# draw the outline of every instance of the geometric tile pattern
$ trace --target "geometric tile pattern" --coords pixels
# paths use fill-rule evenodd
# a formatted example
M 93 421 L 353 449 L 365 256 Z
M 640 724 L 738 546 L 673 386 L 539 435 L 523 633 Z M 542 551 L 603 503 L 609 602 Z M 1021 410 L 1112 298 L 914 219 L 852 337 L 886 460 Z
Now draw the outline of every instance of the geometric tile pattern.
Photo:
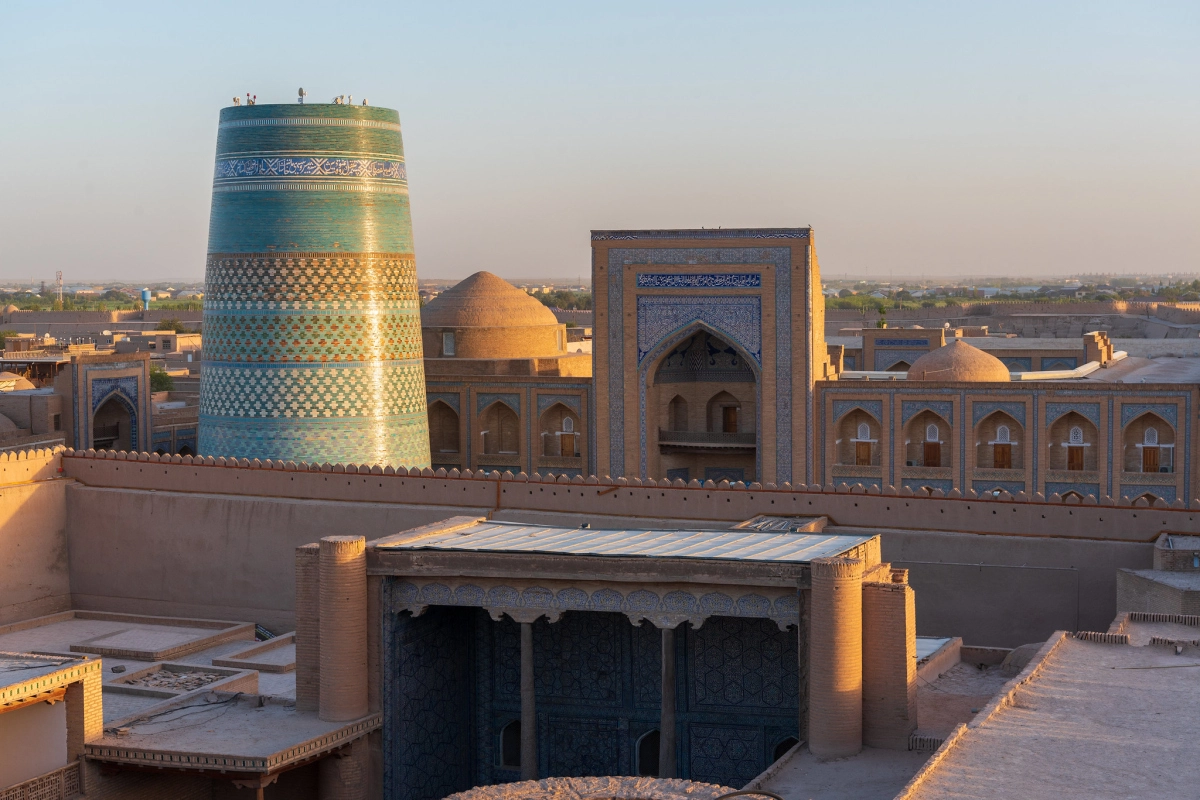
M 209 417 L 319 419 L 390 417 L 426 413 L 426 397 L 420 383 L 422 366 L 420 361 L 383 362 L 369 365 L 285 366 L 206 364 L 202 374 L 201 414 Z
M 1026 418 L 1026 404 L 1022 402 L 974 402 L 972 408 L 973 426 L 977 426 L 983 418 L 997 411 L 1003 412 L 1024 426 Z
M 405 311 L 379 313 L 373 316 L 360 313 L 318 312 L 313 313 L 225 314 L 214 311 L 207 314 L 204 329 L 205 357 L 213 362 L 354 362 L 364 360 L 398 361 L 420 358 L 420 322 L 418 314 Z
M 1078 413 L 1099 427 L 1100 423 L 1100 408 L 1098 403 L 1046 403 L 1046 417 L 1044 425 L 1048 429 L 1051 424 L 1061 417 L 1072 412 Z
M 1032 371 L 1032 359 L 1028 357 L 998 357 L 1001 362 L 1013 372 L 1025 372 Z
M 878 400 L 833 400 L 832 417 L 833 421 L 837 421 L 854 409 L 861 409 L 875 418 L 877 422 L 882 422 L 883 415 L 882 408 L 882 401 Z
M 689 778 L 701 782 L 714 782 L 726 785 L 741 786 L 749 782 L 762 770 L 764 745 L 762 728 L 757 726 L 736 727 L 693 724 L 689 728 L 689 741 L 691 756 L 689 766 Z
M 470 787 L 471 675 L 469 656 L 470 630 L 460 610 L 433 609 L 420 617 L 393 614 L 389 628 L 389 660 L 394 659 L 390 679 L 385 681 L 386 713 L 384 723 L 385 781 L 393 790 L 392 796 L 408 800 L 441 797 Z
M 876 350 L 874 354 L 874 362 L 873 369 L 877 371 L 887 370 L 899 362 L 903 361 L 910 365 L 918 358 L 929 351 L 928 350 Z
M 1122 484 L 1120 489 L 1122 497 L 1127 497 L 1131 499 L 1135 499 L 1145 494 L 1149 494 L 1162 499 L 1168 503 L 1173 503 L 1177 498 L 1177 488 L 1173 485 L 1146 485 Z
M 659 344 L 671 334 L 694 322 L 705 323 L 723 336 L 727 335 L 760 365 L 762 356 L 761 297 L 753 296 L 641 296 L 637 298 L 637 338 L 639 363 Z
M 953 425 L 953 404 L 949 401 L 922 401 L 902 401 L 902 423 L 905 424 L 915 416 L 925 410 L 929 410 L 941 417 L 949 423 Z
M 1174 428 L 1178 426 L 1178 407 L 1174 404 L 1123 404 L 1121 408 L 1121 427 L 1123 428 L 1139 416 L 1145 413 L 1153 413 L 1162 419 Z
M 537 411 L 539 418 L 547 409 L 556 404 L 562 404 L 573 411 L 577 414 L 581 414 L 581 403 L 579 395 L 558 395 L 538 394 Z
M 205 310 L 324 310 L 395 313 L 409 311 L 419 315 L 419 303 L 416 297 L 417 276 L 412 255 L 391 253 L 335 253 L 240 254 L 211 254 L 206 265 L 212 279 L 206 285 Z

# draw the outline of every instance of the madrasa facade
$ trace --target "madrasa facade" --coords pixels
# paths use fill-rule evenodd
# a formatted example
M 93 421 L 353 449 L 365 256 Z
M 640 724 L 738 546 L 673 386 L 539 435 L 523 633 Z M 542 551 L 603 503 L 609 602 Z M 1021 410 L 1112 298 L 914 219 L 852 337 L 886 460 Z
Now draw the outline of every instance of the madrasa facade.
M 1187 504 L 1197 496 L 1190 467 L 1198 384 L 1189 359 L 1151 360 L 1115 352 L 1103 332 L 1085 335 L 1077 356 L 1040 359 L 1042 370 L 1029 370 L 1030 357 L 1001 359 L 989 351 L 991 340 L 940 329 L 892 329 L 864 332 L 863 341 L 880 370 L 849 370 L 847 346 L 826 342 L 819 268 L 812 228 L 594 231 L 591 236 L 595 318 L 591 357 L 572 350 L 553 314 L 534 299 L 489 273 L 480 273 L 437 297 L 422 312 L 433 468 L 575 476 L 606 475 L 671 481 L 674 485 L 861 486 L 864 491 L 962 496 L 972 493 L 1101 501 L 1106 499 Z

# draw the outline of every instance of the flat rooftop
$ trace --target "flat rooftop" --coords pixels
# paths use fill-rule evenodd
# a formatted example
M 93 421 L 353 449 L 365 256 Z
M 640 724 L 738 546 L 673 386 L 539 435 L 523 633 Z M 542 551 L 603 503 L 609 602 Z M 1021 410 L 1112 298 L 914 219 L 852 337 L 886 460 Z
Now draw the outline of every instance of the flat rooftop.
M 1151 359 L 1131 355 L 1121 361 L 1111 365 L 1105 369 L 1097 370 L 1086 378 L 1090 381 L 1133 384 L 1148 383 L 1153 384 L 1200 383 L 1200 358 L 1192 357 L 1163 357 Z
M 814 533 L 773 533 L 745 529 L 731 530 L 611 530 L 555 527 L 491 522 L 480 522 L 470 526 L 375 543 L 380 550 L 424 550 L 588 556 L 692 559 L 805 564 L 814 559 L 841 555 L 871 540 L 873 536 Z
M 1075 798 L 1115 797 L 1195 798 L 1200 766 L 1195 757 L 1200 731 L 1200 692 L 1195 691 L 1200 674 L 1200 648 L 1186 645 L 1178 655 L 1174 647 L 1094 643 L 1063 636 L 1030 679 L 1017 681 L 1011 701 L 972 723 L 909 797 L 926 800 L 972 797 L 1020 800 L 1036 797 Z
M 85 745 L 86 751 L 94 759 L 124 764 L 195 769 L 216 769 L 228 774 L 241 772 L 255 774 L 271 773 L 337 748 L 380 726 L 382 718 L 378 714 L 350 723 L 322 721 L 315 713 L 297 713 L 294 703 L 248 694 L 211 692 L 203 696 L 156 709 L 155 714 L 124 722 L 118 730 L 106 729 L 104 736 Z

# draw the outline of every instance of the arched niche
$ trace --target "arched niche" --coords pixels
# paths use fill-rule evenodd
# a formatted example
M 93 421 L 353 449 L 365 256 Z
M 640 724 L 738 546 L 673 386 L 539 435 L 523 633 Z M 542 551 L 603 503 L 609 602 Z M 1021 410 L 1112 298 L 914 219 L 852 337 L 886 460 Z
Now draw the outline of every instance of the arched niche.
M 1096 471 L 1098 463 L 1098 434 L 1096 426 L 1084 416 L 1074 410 L 1061 416 L 1052 423 L 1047 433 L 1048 465 L 1049 470 L 1072 471 Z
M 948 468 L 953 466 L 952 427 L 949 422 L 932 410 L 925 409 L 909 420 L 905 427 L 905 458 L 907 466 L 933 468 Z
M 1176 437 L 1174 428 L 1161 417 L 1153 412 L 1147 412 L 1140 415 L 1129 423 L 1122 432 L 1123 444 L 1123 471 L 1148 473 L 1173 472 L 1176 461 L 1175 452 Z
M 976 467 L 987 469 L 1023 469 L 1025 462 L 1025 445 L 1024 428 L 1014 417 L 1002 411 L 995 411 L 981 419 L 975 430 L 976 450 Z
M 837 461 L 838 465 L 877 466 L 881 464 L 881 451 L 882 431 L 880 423 L 870 414 L 861 408 L 854 408 L 841 417 L 836 424 L 836 445 Z
M 516 413 L 506 404 L 500 401 L 496 401 L 486 408 L 481 416 L 480 436 L 483 443 L 483 453 L 488 454 L 520 454 L 520 421 Z
M 737 475 L 739 480 L 756 481 L 760 379 L 757 364 L 742 348 L 701 323 L 694 323 L 651 351 L 639 373 L 645 382 L 646 474 L 653 476 L 702 480 L 714 474 Z
M 95 449 L 119 450 L 130 451 L 134 449 L 136 434 L 134 427 L 135 414 L 133 404 L 117 391 L 107 397 L 97 408 L 93 415 L 91 429 L 92 440 L 91 447 Z
M 429 423 L 430 444 L 431 452 L 435 454 L 441 453 L 452 454 L 460 452 L 460 424 L 459 415 L 445 402 L 438 400 L 431 404 L 428 411 Z
M 581 432 L 579 416 L 572 410 L 562 403 L 554 403 L 545 410 L 539 419 L 540 436 L 543 456 L 576 458 L 579 454 L 579 443 Z

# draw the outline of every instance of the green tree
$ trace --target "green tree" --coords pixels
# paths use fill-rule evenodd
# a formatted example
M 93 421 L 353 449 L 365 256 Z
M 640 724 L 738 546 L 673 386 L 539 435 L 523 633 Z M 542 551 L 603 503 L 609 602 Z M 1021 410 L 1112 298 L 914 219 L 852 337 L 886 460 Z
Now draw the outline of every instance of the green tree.
M 160 365 L 151 365 L 150 370 L 150 384 L 152 392 L 173 391 L 175 387 L 173 377 L 166 372 Z
M 159 330 L 169 330 L 178 333 L 186 333 L 186 328 L 180 320 L 176 318 L 168 318 L 159 322 L 157 326 Z

